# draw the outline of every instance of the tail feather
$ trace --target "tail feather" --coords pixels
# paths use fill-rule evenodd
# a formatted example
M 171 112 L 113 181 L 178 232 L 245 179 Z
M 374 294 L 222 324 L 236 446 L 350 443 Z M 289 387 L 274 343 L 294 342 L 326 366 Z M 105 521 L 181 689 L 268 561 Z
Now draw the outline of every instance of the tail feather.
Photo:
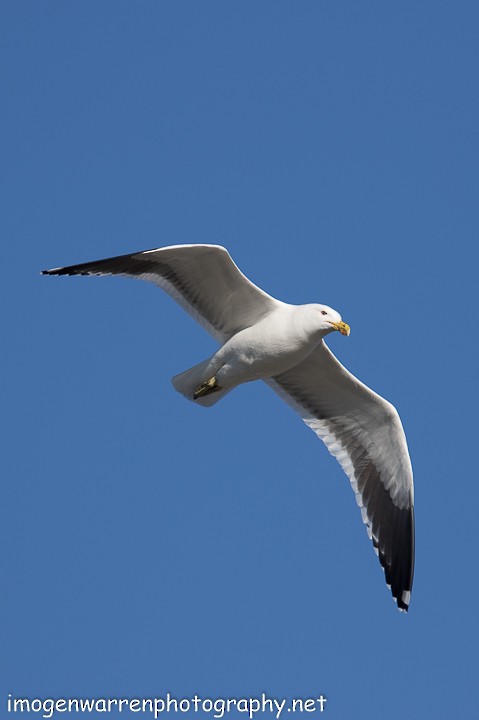
M 208 366 L 211 362 L 211 358 L 208 359 L 177 375 L 173 377 L 171 381 L 175 389 L 186 398 L 202 406 L 207 407 L 214 405 L 223 397 L 228 393 L 230 389 L 219 390 L 195 399 L 194 394 L 199 385 L 209 379 L 206 377 Z

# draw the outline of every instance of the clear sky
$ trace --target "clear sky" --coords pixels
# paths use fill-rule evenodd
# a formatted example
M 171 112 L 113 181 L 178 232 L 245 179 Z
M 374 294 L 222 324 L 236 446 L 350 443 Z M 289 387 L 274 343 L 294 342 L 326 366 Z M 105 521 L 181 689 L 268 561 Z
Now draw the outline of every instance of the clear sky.
M 473 717 L 477 707 L 478 584 L 477 371 L 478 114 L 478 4 L 474 2 L 287 1 L 41 2 L 4 0 L 0 5 L 1 124 L 2 412 L 0 716 L 5 719 L 8 692 L 17 697 L 194 697 L 316 697 L 322 692 L 328 699 L 325 712 L 299 716 L 340 720 Z M 224 244 L 245 274 L 273 295 L 289 302 L 322 302 L 339 310 L 352 329 L 350 338 L 334 334 L 328 344 L 349 370 L 397 406 L 405 427 L 415 472 L 417 536 L 416 576 L 409 615 L 399 614 L 390 596 L 345 475 L 314 434 L 264 384 L 241 387 L 208 411 L 175 394 L 168 379 L 212 353 L 216 344 L 162 292 L 150 285 L 116 278 L 53 278 L 39 276 L 40 269 L 177 243 Z

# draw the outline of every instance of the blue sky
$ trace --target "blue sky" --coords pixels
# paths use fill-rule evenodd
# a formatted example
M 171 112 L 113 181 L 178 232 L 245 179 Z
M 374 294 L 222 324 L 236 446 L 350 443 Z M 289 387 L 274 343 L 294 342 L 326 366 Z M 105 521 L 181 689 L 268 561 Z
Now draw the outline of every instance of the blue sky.
M 478 4 L 471 2 L 110 2 L 5 2 L 0 5 L 2 108 L 2 171 L 3 463 L 1 500 L 0 701 L 4 718 L 8 692 L 19 697 L 127 697 L 160 696 L 247 697 L 265 693 L 279 698 L 328 696 L 326 717 L 339 720 L 472 717 L 477 703 L 477 523 L 476 432 L 478 176 Z M 256 383 L 238 389 L 210 411 L 193 406 L 174 392 L 168 378 L 211 354 L 216 345 L 165 295 L 152 286 L 117 278 L 41 278 L 39 270 L 178 242 L 224 244 L 245 274 L 273 295 L 290 302 L 322 302 L 337 308 L 352 328 L 351 337 L 332 336 L 328 344 L 350 370 L 397 406 L 406 429 L 415 474 L 417 535 L 416 578 L 409 615 L 397 613 L 368 540 L 347 479 L 319 441 L 267 387 Z

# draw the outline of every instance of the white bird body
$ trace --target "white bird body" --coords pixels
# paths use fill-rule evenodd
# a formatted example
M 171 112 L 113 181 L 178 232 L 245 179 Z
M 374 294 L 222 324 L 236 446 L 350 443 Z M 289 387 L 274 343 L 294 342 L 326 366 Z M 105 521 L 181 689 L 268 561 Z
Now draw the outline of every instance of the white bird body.
M 324 305 L 313 304 L 297 306 L 278 301 L 256 286 L 242 274 L 223 247 L 210 245 L 185 245 L 161 248 L 43 272 L 52 275 L 100 275 L 117 274 L 151 281 L 167 292 L 221 344 L 214 355 L 172 379 L 174 387 L 187 398 L 203 406 L 213 405 L 237 385 L 262 379 L 288 404 L 292 407 L 325 444 L 338 461 L 349 478 L 375 550 L 385 571 L 386 581 L 400 609 L 407 611 L 412 588 L 414 564 L 414 496 L 412 470 L 405 435 L 397 412 L 393 406 L 363 384 L 343 367 L 324 343 L 325 336 L 336 329 L 347 336 L 350 330 L 336 311 Z
M 217 402 L 225 393 L 216 393 L 212 396 L 194 397 L 194 389 L 215 375 L 219 388 L 229 391 L 241 384 L 251 381 L 270 378 L 294 367 L 308 356 L 327 334 L 335 329 L 324 321 L 323 310 L 337 323 L 341 323 L 341 316 L 335 311 L 320 305 L 293 305 L 282 303 L 254 326 L 241 330 L 223 344 L 221 348 L 209 359 L 176 377 L 172 381 L 175 388 L 189 399 L 208 406 Z

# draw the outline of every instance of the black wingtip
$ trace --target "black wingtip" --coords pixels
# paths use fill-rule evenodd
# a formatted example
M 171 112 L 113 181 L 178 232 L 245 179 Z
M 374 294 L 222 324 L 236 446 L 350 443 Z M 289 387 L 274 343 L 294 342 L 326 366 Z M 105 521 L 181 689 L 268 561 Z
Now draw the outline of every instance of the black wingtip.
M 408 612 L 411 598 L 411 590 L 404 590 L 399 597 L 393 594 L 393 597 L 396 602 L 399 611 L 406 613 Z
M 57 275 L 62 274 L 62 270 L 65 269 L 60 267 L 58 268 L 48 269 L 42 270 L 40 274 L 45 275 Z
M 77 266 L 73 266 L 71 267 L 61 267 L 50 269 L 46 269 L 41 271 L 40 275 L 65 275 L 82 274 L 86 274 L 88 273 L 76 271 Z

